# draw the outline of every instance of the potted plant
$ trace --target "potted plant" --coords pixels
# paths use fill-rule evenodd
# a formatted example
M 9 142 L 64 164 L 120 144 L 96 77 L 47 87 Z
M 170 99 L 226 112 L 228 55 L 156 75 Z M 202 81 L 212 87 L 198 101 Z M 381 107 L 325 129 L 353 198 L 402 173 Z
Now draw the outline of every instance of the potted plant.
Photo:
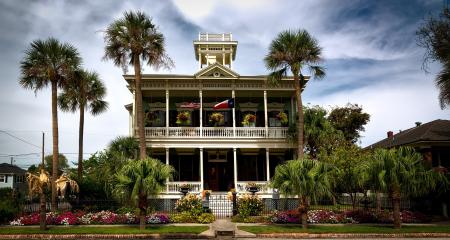
M 191 189 L 191 188 L 190 184 L 182 184 L 179 188 L 179 192 L 180 190 L 181 194 L 182 192 L 185 197 L 186 195 Z
M 176 124 L 179 125 L 190 125 L 191 123 L 190 116 L 190 112 L 188 111 L 183 111 L 178 113 L 177 118 Z
M 253 195 L 260 190 L 259 189 L 259 188 L 256 183 L 252 182 L 251 182 L 246 185 L 246 189 L 247 191 L 252 193 Z
M 214 127 L 220 126 L 224 124 L 224 116 L 223 114 L 218 112 L 215 112 L 211 114 L 209 118 L 209 123 L 213 124 Z
M 256 119 L 256 115 L 249 113 L 244 116 L 244 119 L 242 123 L 244 126 L 251 127 L 255 127 Z
M 276 116 L 276 117 L 280 122 L 282 126 L 287 126 L 288 122 L 288 118 L 286 113 L 282 112 L 279 112 Z

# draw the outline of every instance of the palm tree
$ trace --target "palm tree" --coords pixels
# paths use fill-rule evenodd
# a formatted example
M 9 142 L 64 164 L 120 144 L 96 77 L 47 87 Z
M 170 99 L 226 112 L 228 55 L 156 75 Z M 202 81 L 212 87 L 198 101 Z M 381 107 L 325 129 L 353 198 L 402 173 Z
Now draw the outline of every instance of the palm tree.
M 435 188 L 438 182 L 446 182 L 446 179 L 443 174 L 437 173 L 431 169 L 426 169 L 423 163 L 422 156 L 409 147 L 402 147 L 398 149 L 379 149 L 375 151 L 374 156 L 371 163 L 367 169 L 369 170 L 369 180 L 372 184 L 372 188 L 379 191 L 387 192 L 393 204 L 394 228 L 401 228 L 400 209 L 400 203 L 401 197 L 416 196 L 427 193 Z
M 267 68 L 273 72 L 269 74 L 268 79 L 269 83 L 278 84 L 281 79 L 287 75 L 289 68 L 293 75 L 294 81 L 298 117 L 297 126 L 297 138 L 298 146 L 297 150 L 298 158 L 303 158 L 303 110 L 301 94 L 302 88 L 306 87 L 306 79 L 302 72 L 302 71 L 306 66 L 312 75 L 317 78 L 323 78 L 325 74 L 324 68 L 316 64 L 322 63 L 322 49 L 318 44 L 317 40 L 312 37 L 306 30 L 302 30 L 292 31 L 288 30 L 280 33 L 278 35 L 272 42 L 269 48 L 269 52 L 264 59 Z
M 103 82 L 100 80 L 99 75 L 95 72 L 90 72 L 82 70 L 77 70 L 64 89 L 64 92 L 59 95 L 58 104 L 63 111 L 67 111 L 74 112 L 80 109 L 79 130 L 78 173 L 78 179 L 81 180 L 83 168 L 83 145 L 84 123 L 84 112 L 88 109 L 93 116 L 97 115 L 107 110 L 108 106 L 107 102 L 103 100 L 106 94 L 106 89 Z
M 139 209 L 140 223 L 140 229 L 145 230 L 145 215 L 147 210 L 148 204 L 147 200 L 149 196 L 155 196 L 164 190 L 166 181 L 167 179 L 171 179 L 173 174 L 174 170 L 170 165 L 167 165 L 156 159 L 149 158 L 139 161 L 130 161 L 125 165 L 122 168 L 116 175 L 117 182 L 114 191 L 115 195 L 120 199 L 130 201 L 134 204 L 136 204 Z
M 137 157 L 137 152 L 139 149 L 139 144 L 134 137 L 130 137 L 121 136 L 117 137 L 109 143 L 108 148 L 109 152 L 115 152 L 120 154 L 127 158 L 134 159 L 138 158 Z
M 123 18 L 116 20 L 107 27 L 105 34 L 105 52 L 104 59 L 109 59 L 113 61 L 115 65 L 121 67 L 126 73 L 128 65 L 134 65 L 135 82 L 133 87 L 135 92 L 136 114 L 140 148 L 140 159 L 144 159 L 147 157 L 144 124 L 141 84 L 141 60 L 148 65 L 157 69 L 161 67 L 170 68 L 173 66 L 172 60 L 167 56 L 165 48 L 164 36 L 158 30 L 149 17 L 144 13 L 139 11 L 135 12 L 125 12 Z
M 58 127 L 57 104 L 57 89 L 64 87 L 67 81 L 75 70 L 80 66 L 81 59 L 76 48 L 70 44 L 65 43 L 61 43 L 56 39 L 50 38 L 46 40 L 37 40 L 32 42 L 30 47 L 25 52 L 25 56 L 21 62 L 20 66 L 21 70 L 20 85 L 26 89 L 32 89 L 36 92 L 50 85 L 51 85 L 52 122 L 53 147 L 52 196 L 52 210 L 56 210 L 56 186 L 54 181 L 57 177 L 57 172 L 59 151 L 58 146 Z
M 27 180 L 30 199 L 31 198 L 35 195 L 33 194 L 38 194 L 40 198 L 40 220 L 39 218 L 40 226 L 40 230 L 46 230 L 46 205 L 45 190 L 50 184 L 49 176 L 48 171 L 47 173 L 41 165 L 40 173 L 39 175 L 30 173 L 27 173 Z
M 283 164 L 276 167 L 274 176 L 271 181 L 271 185 L 275 188 L 278 188 L 281 193 L 288 195 L 298 195 L 299 201 L 299 212 L 301 217 L 300 220 L 304 228 L 307 228 L 307 212 L 309 208 L 310 201 L 316 201 L 323 197 L 332 195 L 331 190 L 331 183 L 329 176 L 332 168 L 322 162 L 306 158 L 296 160 L 290 160 Z

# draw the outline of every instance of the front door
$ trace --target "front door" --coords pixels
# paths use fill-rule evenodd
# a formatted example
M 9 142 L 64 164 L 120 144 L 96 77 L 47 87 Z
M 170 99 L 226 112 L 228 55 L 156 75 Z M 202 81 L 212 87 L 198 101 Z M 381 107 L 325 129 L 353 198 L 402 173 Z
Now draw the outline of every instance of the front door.
M 214 163 L 209 163 L 208 176 L 208 185 L 210 190 L 215 191 L 229 191 L 229 183 L 230 177 L 228 172 L 227 163 L 225 162 L 212 162 Z

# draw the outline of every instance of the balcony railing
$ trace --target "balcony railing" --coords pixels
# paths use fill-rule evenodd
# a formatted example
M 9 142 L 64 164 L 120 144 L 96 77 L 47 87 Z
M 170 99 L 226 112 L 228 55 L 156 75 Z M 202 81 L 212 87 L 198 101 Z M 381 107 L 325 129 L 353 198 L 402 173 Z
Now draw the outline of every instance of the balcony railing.
M 162 127 L 145 127 L 145 136 L 149 138 L 218 138 L 260 138 L 281 139 L 285 139 L 288 134 L 288 127 L 269 127 L 266 132 L 266 127 L 236 127 L 234 132 L 234 127 L 168 127 L 170 128 Z
M 220 34 L 204 33 L 200 33 L 199 36 L 199 41 L 232 41 L 232 34 L 230 33 Z
M 166 183 L 167 188 L 166 191 L 168 193 L 180 193 L 179 191 L 181 186 L 186 184 L 190 186 L 191 187 L 190 192 L 197 193 L 199 193 L 201 190 L 201 182 L 170 182 Z

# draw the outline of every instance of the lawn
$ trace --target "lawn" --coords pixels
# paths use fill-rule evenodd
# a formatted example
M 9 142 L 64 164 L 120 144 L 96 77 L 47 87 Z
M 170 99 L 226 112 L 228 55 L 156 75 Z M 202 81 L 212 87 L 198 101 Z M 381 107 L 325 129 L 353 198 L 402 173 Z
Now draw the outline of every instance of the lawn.
M 75 226 L 71 227 L 61 226 L 54 226 L 45 231 L 40 231 L 38 227 L 5 227 L 0 228 L 0 235 L 11 234 L 159 234 L 182 233 L 187 233 L 198 234 L 204 231 L 208 230 L 208 226 L 148 226 L 144 231 L 140 231 L 138 226 L 98 227 Z
M 270 225 L 268 226 L 239 226 L 239 229 L 249 232 L 257 234 L 270 233 L 300 233 L 304 232 L 313 233 L 450 233 L 450 226 L 404 226 L 400 229 L 395 229 L 391 226 L 375 226 L 361 225 L 327 226 L 309 225 L 306 231 L 299 225 Z

